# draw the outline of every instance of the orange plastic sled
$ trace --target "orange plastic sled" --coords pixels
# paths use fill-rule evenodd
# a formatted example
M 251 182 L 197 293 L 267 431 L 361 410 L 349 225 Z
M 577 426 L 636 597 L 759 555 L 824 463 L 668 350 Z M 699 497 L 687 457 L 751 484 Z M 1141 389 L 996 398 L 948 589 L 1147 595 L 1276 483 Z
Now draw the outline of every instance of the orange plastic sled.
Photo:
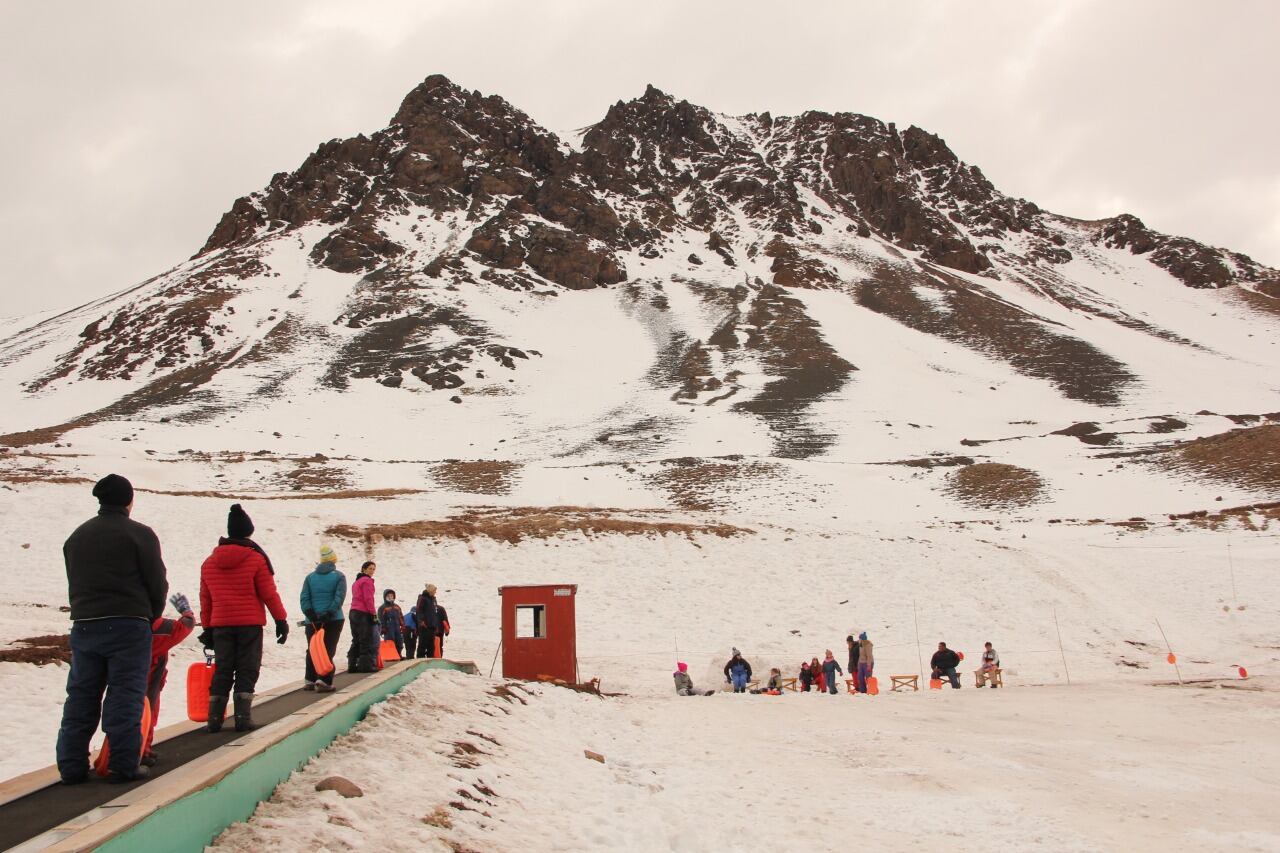
M 873 676 L 869 676 L 866 680 L 867 693 L 870 695 L 878 695 L 879 691 L 878 686 L 878 679 Z
M 380 649 L 380 657 L 384 662 L 393 661 L 399 661 L 401 657 L 396 648 L 394 640 L 381 640 Z
M 206 659 L 204 663 L 199 662 L 193 663 L 188 667 L 186 681 L 188 719 L 195 722 L 207 722 L 208 707 L 211 681 L 216 668 L 211 655 L 206 654 Z
M 335 667 L 329 655 L 324 641 L 325 637 L 324 628 L 315 631 L 309 643 L 308 650 L 315 672 L 319 676 L 326 676 L 334 672 Z
M 93 765 L 94 772 L 101 777 L 106 777 L 109 772 L 110 747 L 109 740 L 104 738 L 103 744 Z M 141 722 L 142 746 L 139 758 L 145 753 L 151 726 L 151 709 L 148 697 L 144 697 L 144 701 Z
M 942 686 L 942 681 L 939 679 L 933 678 L 935 679 L 930 679 L 929 686 L 931 690 L 941 690 Z

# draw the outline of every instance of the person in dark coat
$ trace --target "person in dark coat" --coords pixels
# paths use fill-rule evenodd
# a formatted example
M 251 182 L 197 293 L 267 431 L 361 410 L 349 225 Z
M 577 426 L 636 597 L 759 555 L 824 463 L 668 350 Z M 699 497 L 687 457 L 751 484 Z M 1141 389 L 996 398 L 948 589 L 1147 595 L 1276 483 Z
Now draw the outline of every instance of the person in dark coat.
M 379 633 L 373 578 L 377 567 L 373 561 L 366 561 L 351 588 L 352 595 L 349 616 L 351 635 L 351 644 L 348 651 L 348 671 L 358 673 L 374 672 L 376 668 L 377 654 L 375 638 Z
M 65 542 L 63 550 L 69 590 L 71 664 L 56 751 L 57 766 L 63 784 L 80 784 L 89 778 L 89 743 L 99 724 L 114 746 L 109 759 L 109 780 L 119 783 L 148 776 L 147 769 L 139 766 L 143 743 L 141 721 L 152 648 L 151 623 L 162 615 L 169 583 L 158 538 L 152 529 L 131 519 L 134 497 L 132 484 L 124 477 L 111 474 L 96 483 L 92 492 L 100 504 L 98 515 L 78 527 Z
M 802 692 L 810 692 L 814 679 L 811 671 L 809 662 L 805 661 L 800 666 L 798 679 Z
M 300 606 L 307 621 L 306 632 L 308 651 L 305 656 L 304 689 L 320 692 L 333 692 L 333 670 L 323 676 L 318 675 L 309 651 L 311 640 L 317 631 L 324 629 L 324 645 L 332 662 L 345 624 L 343 609 L 347 594 L 346 576 L 336 568 L 337 555 L 329 545 L 323 545 L 320 551 L 320 562 L 304 580 L 300 596 Z
M 443 658 L 444 644 L 445 638 L 450 634 L 451 628 L 448 619 L 448 615 L 446 609 L 437 602 L 436 610 L 437 618 L 437 652 L 439 657 Z
M 417 658 L 434 658 L 439 657 L 437 638 L 439 631 L 437 602 L 435 596 L 437 588 L 434 584 L 427 583 L 415 606 L 419 636 L 417 654 Z
M 846 641 L 848 649 L 848 674 L 852 677 L 856 679 L 860 654 L 860 645 L 853 635 L 851 634 L 846 637 Z
M 404 642 L 405 624 L 402 610 L 396 602 L 396 595 L 394 590 L 388 589 L 383 591 L 383 602 L 378 609 L 378 616 L 381 638 L 385 640 L 393 640 L 399 656 L 404 657 Z
M 961 687 L 956 669 L 961 661 L 955 651 L 949 649 L 944 642 L 940 642 L 937 650 L 931 658 L 932 679 L 940 679 L 944 676 L 948 678 L 953 689 L 957 689 Z
M 251 714 L 254 694 L 261 667 L 263 627 L 266 623 L 265 606 L 274 620 L 277 643 L 285 644 L 289 629 L 286 612 L 276 587 L 272 565 L 264 550 L 251 539 L 255 526 L 240 504 L 233 504 L 228 514 L 227 537 L 222 538 L 201 567 L 200 593 L 201 625 L 205 628 L 199 639 L 203 645 L 214 649 L 215 669 L 210 688 L 207 731 L 221 731 L 229 698 L 234 698 L 235 731 L 245 732 L 255 728 Z
M 751 666 L 741 655 L 739 651 L 735 646 L 732 650 L 732 656 L 725 666 L 724 671 L 726 682 L 732 683 L 734 693 L 744 693 L 747 689 L 747 685 L 751 678 L 752 672 Z

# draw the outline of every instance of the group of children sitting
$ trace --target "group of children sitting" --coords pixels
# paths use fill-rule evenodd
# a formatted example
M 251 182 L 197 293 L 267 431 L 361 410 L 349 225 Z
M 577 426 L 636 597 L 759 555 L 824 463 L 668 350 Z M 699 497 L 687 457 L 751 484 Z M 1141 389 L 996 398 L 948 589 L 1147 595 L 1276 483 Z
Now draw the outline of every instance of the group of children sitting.
M 847 637 L 850 692 L 878 693 L 874 675 L 874 645 L 862 631 L 856 640 L 851 632 Z M 796 681 L 799 692 L 839 693 L 837 675 L 843 676 L 845 672 L 831 650 L 827 649 L 821 662 L 817 657 L 801 663 Z M 779 668 L 772 668 L 767 682 L 762 686 L 751 688 L 752 667 L 737 648 L 733 648 L 731 657 L 723 669 L 725 680 L 734 693 L 780 695 L 785 687 Z M 940 687 L 941 679 L 947 678 L 954 689 L 960 687 L 956 668 L 963 659 L 963 654 L 948 649 L 945 643 L 939 643 L 938 650 L 931 659 L 931 686 Z M 981 665 L 975 672 L 977 687 L 989 683 L 992 688 L 999 686 L 1000 660 L 991 643 L 986 642 Z M 694 687 L 685 662 L 679 662 L 673 675 L 677 696 L 713 695 L 714 690 L 699 691 Z

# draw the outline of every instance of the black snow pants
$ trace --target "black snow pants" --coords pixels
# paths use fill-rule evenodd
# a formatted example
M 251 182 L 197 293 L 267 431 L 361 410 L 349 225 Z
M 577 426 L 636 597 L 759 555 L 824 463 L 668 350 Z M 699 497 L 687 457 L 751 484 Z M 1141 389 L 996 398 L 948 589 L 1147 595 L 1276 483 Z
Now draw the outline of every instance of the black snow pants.
M 351 644 L 348 651 L 348 670 L 352 672 L 373 672 L 375 668 L 374 661 L 373 637 L 375 618 L 373 614 L 354 610 L 349 610 L 349 619 L 351 634 Z
M 263 647 L 263 626 L 235 626 L 212 628 L 216 667 L 210 686 L 210 696 L 228 696 L 233 693 L 254 693 L 260 672 Z

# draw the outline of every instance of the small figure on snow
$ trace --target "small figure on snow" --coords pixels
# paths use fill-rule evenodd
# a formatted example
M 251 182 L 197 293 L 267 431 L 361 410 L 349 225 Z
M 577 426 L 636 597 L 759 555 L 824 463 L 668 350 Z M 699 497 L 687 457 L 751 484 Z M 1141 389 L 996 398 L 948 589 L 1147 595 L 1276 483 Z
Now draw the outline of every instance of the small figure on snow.
M 418 639 L 418 632 L 416 614 L 416 607 L 411 607 L 408 611 L 403 614 L 404 618 L 404 637 L 405 649 L 404 658 L 407 660 L 414 658 Z
M 809 662 L 801 662 L 798 678 L 800 686 L 802 692 L 810 692 L 813 684 L 813 674 L 810 668 Z
M 750 692 L 754 694 L 780 695 L 783 688 L 781 672 L 778 668 L 771 668 L 769 678 L 764 687 L 754 689 Z
M 982 688 L 988 681 L 993 689 L 999 687 L 997 677 L 1000 667 L 1000 659 L 991 642 L 987 642 L 983 645 L 985 649 L 982 658 L 982 663 L 979 669 L 975 671 L 976 687 Z
M 751 678 L 752 670 L 750 664 L 741 655 L 739 651 L 735 646 L 732 650 L 732 656 L 724 668 L 724 674 L 727 682 L 732 684 L 734 693 L 742 693 L 746 691 L 748 682 Z
M 846 641 L 848 649 L 848 675 L 856 681 L 858 669 L 860 647 L 858 642 L 852 633 L 846 636 Z
M 684 662 L 677 662 L 677 669 L 673 674 L 674 683 L 677 695 L 684 696 L 712 695 L 714 691 L 708 690 L 704 692 L 697 691 L 688 673 L 688 665 Z
M 825 656 L 822 666 L 824 678 L 828 690 L 831 695 L 837 694 L 837 686 L 836 673 L 844 674 L 838 662 L 834 657 L 832 650 L 826 649 Z
M 375 603 L 375 586 L 373 578 L 377 568 L 375 561 L 365 561 L 351 587 L 351 599 L 348 614 L 351 636 L 351 643 L 347 652 L 348 672 L 359 673 L 375 672 L 377 665 L 377 641 L 381 631 L 377 622 L 377 607 Z
M 404 657 L 404 646 L 405 624 L 402 610 L 396 602 L 396 592 L 392 589 L 385 589 L 383 595 L 383 602 L 379 607 L 377 613 L 379 622 L 381 638 L 385 640 L 392 640 L 400 656 Z
M 817 657 L 813 657 L 810 663 L 810 672 L 815 684 L 817 692 L 822 693 L 826 691 L 827 687 L 827 680 L 822 666 Z
M 961 687 L 956 669 L 961 661 L 955 651 L 949 649 L 944 642 L 939 642 L 938 651 L 931 657 L 932 679 L 941 679 L 944 675 L 948 678 L 953 689 L 957 689 Z
M 308 645 L 316 632 L 323 630 L 324 645 L 331 660 L 335 657 L 341 635 L 346 623 L 343 608 L 347 595 L 347 582 L 345 574 L 337 568 L 337 554 L 329 545 L 323 545 L 320 550 L 320 560 L 315 569 L 304 578 L 300 596 L 300 605 L 306 620 L 305 632 Z M 320 692 L 334 692 L 333 671 L 323 676 L 317 674 L 311 654 L 305 653 L 304 690 Z
M 873 643 L 869 640 L 866 631 L 859 633 L 857 672 L 857 692 L 862 693 L 867 693 L 867 680 L 873 676 L 874 662 Z

